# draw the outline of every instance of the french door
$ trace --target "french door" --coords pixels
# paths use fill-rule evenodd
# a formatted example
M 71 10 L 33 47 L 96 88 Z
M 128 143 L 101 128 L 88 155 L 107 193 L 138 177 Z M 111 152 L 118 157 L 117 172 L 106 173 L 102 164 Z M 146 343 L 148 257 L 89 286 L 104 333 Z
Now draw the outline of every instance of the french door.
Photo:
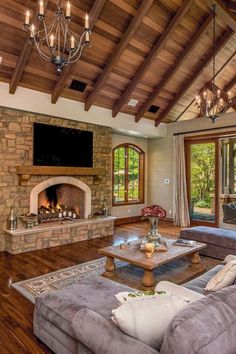
M 191 225 L 199 225 L 218 226 L 219 222 L 218 188 L 219 182 L 219 146 L 218 139 L 199 140 L 186 140 L 186 146 L 187 186 L 190 217 L 191 221 Z

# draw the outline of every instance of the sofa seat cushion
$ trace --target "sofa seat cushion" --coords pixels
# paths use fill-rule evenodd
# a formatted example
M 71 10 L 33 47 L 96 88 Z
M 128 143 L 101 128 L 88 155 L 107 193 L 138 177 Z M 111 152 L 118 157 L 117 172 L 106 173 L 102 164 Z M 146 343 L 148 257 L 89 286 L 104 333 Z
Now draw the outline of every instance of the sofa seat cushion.
M 111 317 L 111 311 L 119 305 L 114 295 L 122 291 L 134 291 L 134 289 L 128 287 L 99 276 L 91 277 L 80 282 L 76 285 L 72 285 L 60 290 L 36 297 L 35 312 L 60 329 L 74 338 L 74 335 L 71 326 L 71 320 L 78 311 L 84 308 L 91 309 L 106 318 Z
M 220 228 L 206 227 L 202 226 L 198 226 L 198 227 L 187 228 L 180 231 L 180 237 L 186 239 L 194 240 L 205 243 L 220 246 L 234 250 L 236 250 L 236 232 L 234 231 Z
M 72 327 L 75 334 L 76 338 L 90 349 L 92 353 L 99 354 L 159 354 L 159 352 L 144 343 L 139 341 L 136 339 L 129 336 L 121 331 L 110 319 L 106 319 L 93 311 L 88 309 L 83 309 L 74 316 L 72 323 Z
M 179 353 L 184 354 L 208 354 L 212 353 L 217 354 L 231 354 L 235 353 L 236 343 L 236 286 L 232 286 L 221 290 L 213 294 L 209 295 L 198 301 L 191 304 L 185 309 L 181 311 L 176 315 L 166 331 L 163 343 L 161 350 L 161 354 Z
M 206 293 L 205 292 L 204 289 L 209 281 L 215 274 L 222 269 L 224 265 L 220 264 L 219 264 L 207 272 L 200 276 L 188 282 L 183 285 L 184 287 L 199 293 L 202 294 Z

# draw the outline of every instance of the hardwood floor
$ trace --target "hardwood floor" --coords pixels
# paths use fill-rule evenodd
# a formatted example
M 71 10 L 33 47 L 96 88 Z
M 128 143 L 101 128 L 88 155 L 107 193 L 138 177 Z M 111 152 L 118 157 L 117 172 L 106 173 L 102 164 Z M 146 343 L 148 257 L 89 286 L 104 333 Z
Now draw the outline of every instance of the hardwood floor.
M 33 334 L 32 328 L 33 310 L 33 305 L 24 297 L 11 287 L 12 283 L 44 274 L 102 257 L 96 252 L 99 248 L 118 243 L 124 240 L 130 241 L 145 236 L 149 228 L 149 223 L 144 221 L 136 223 L 117 226 L 113 237 L 84 241 L 79 243 L 52 248 L 13 256 L 6 253 L 0 254 L 0 346 L 0 354 L 6 354 L 11 353 L 15 354 L 28 353 L 51 353 L 51 351 L 42 343 L 37 340 Z M 168 235 L 177 236 L 180 230 L 168 222 L 160 223 L 159 231 L 164 235 Z

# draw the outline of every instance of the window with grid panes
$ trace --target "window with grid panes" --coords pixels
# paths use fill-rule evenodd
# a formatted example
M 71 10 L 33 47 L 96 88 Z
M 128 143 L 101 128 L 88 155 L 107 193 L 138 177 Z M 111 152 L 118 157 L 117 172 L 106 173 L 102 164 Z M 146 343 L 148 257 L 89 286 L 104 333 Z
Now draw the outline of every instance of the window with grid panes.
M 144 152 L 138 147 L 134 145 L 128 144 L 124 144 L 116 147 L 113 151 L 113 205 L 133 204 L 140 203 L 144 203 Z

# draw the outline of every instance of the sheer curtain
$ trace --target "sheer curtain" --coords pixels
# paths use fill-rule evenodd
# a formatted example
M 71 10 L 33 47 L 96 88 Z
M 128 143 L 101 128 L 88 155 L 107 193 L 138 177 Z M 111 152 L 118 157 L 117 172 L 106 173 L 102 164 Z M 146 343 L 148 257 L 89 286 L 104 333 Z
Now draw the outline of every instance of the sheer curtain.
M 179 136 L 174 136 L 173 141 L 173 187 L 174 191 L 173 210 L 174 221 L 175 225 L 181 226 L 185 227 L 190 225 L 190 220 L 188 202 L 187 194 L 186 171 L 185 162 L 184 139 L 184 135 L 177 135 Z

